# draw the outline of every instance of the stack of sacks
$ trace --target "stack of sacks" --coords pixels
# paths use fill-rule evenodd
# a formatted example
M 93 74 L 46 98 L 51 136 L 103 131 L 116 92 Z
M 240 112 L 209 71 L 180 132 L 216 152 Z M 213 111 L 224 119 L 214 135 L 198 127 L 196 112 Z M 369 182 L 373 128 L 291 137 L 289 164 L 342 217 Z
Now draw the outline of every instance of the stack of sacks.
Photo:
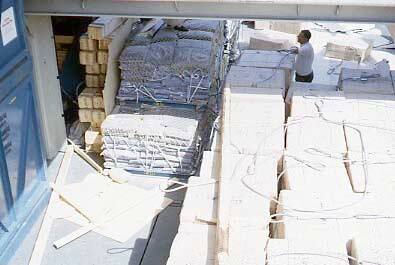
M 219 65 L 218 54 L 221 33 L 219 21 L 186 20 L 183 25 L 190 31 L 178 31 L 167 28 L 161 29 L 152 37 L 142 33 L 138 34 L 130 39 L 119 57 L 122 81 L 118 92 L 117 99 L 121 105 L 126 105 L 132 102 L 141 101 L 192 104 L 206 103 L 209 98 L 211 84 L 218 74 Z
M 107 117 L 101 127 L 103 136 L 103 154 L 105 161 L 104 165 L 107 169 L 115 167 L 146 174 L 174 174 L 189 175 L 194 173 L 197 151 L 199 143 L 198 120 L 195 110 L 184 108 L 171 108 L 163 106 L 152 106 L 139 109 L 139 113 L 131 114 L 124 111 L 118 107 L 114 111 L 114 113 Z

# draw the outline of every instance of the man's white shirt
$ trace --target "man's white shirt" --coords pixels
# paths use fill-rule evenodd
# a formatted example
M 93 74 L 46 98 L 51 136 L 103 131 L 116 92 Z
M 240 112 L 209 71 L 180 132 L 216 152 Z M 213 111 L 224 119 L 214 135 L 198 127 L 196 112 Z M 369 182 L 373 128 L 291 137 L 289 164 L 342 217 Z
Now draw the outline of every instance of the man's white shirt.
M 309 41 L 308 43 L 301 44 L 300 48 L 298 49 L 298 53 L 296 57 L 295 68 L 295 70 L 298 75 L 305 76 L 311 74 L 313 70 L 312 69 L 312 65 L 314 58 L 314 51 L 312 46 Z

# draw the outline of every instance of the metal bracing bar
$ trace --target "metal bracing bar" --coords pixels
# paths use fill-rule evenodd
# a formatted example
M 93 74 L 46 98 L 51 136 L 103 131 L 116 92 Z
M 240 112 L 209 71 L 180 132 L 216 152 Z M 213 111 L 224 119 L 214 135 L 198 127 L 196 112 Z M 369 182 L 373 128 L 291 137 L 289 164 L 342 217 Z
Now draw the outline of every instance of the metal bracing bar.
M 179 18 L 250 19 L 304 20 L 325 21 L 378 22 L 395 23 L 395 0 L 378 0 L 374 1 L 370 0 L 258 0 L 254 1 L 244 0 L 242 2 L 234 0 L 226 0 L 216 1 L 212 0 L 196 1 L 185 0 L 163 1 L 134 1 L 88 0 L 84 0 L 84 6 L 81 5 L 81 0 L 54 0 L 50 1 L 36 0 L 25 0 L 25 13 L 33 15 L 55 15 L 78 16 L 95 16 L 108 15 L 130 17 L 156 17 Z

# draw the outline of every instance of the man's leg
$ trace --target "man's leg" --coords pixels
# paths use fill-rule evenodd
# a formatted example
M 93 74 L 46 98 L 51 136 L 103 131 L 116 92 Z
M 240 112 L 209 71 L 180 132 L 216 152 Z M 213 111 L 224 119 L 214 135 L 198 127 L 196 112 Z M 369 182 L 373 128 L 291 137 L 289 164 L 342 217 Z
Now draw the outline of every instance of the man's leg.
M 311 83 L 314 77 L 313 71 L 312 73 L 306 76 L 304 76 L 298 75 L 296 72 L 295 81 L 298 82 L 306 82 Z
M 307 76 L 306 77 L 305 79 L 307 80 L 305 82 L 311 83 L 313 81 L 314 77 L 314 73 L 313 72 Z
M 298 82 L 304 82 L 304 77 L 300 75 L 299 76 L 296 72 L 295 79 L 295 81 Z

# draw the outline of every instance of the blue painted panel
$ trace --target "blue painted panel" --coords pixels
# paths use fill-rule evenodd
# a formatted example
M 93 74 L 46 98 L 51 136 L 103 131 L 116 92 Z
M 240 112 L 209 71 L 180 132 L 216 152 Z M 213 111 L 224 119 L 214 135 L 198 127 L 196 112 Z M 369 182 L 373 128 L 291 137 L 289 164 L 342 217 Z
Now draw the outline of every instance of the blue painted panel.
M 41 143 L 34 92 L 32 65 L 26 46 L 23 16 L 23 1 L 0 0 L 0 8 L 2 17 L 5 11 L 12 17 L 6 22 L 15 24 L 17 38 L 9 38 L 4 46 L 4 31 L 0 35 L 0 208 L 0 265 L 7 264 L 7 260 L 14 254 L 21 241 L 28 231 L 32 223 L 46 205 L 49 196 L 49 190 L 45 175 L 46 166 Z M 3 23 L 1 28 L 5 29 Z
M 24 36 L 24 23 L 22 18 L 23 16 L 22 1 L 8 0 L 0 0 L 0 6 L 1 14 L 5 14 L 4 12 L 12 10 L 14 15 L 14 21 L 10 21 L 8 20 L 2 24 L 9 23 L 15 23 L 16 33 L 17 31 L 17 37 L 9 42 L 5 46 L 3 45 L 4 41 L 9 41 L 3 39 L 3 34 L 0 34 L 0 52 L 1 56 L 0 63 L 0 77 L 5 74 L 12 70 L 15 66 L 17 64 L 26 57 L 28 53 L 26 44 Z M 7 28 L 10 29 L 11 26 Z
M 2 177 L 7 176 L 9 181 L 3 187 L 4 197 L 11 195 L 8 200 L 12 203 L 11 208 L 2 219 L 3 224 L 8 227 L 6 233 L 0 233 L 0 250 L 6 249 L 12 243 L 16 235 L 28 219 L 36 205 L 40 203 L 44 192 L 48 192 L 48 186 L 45 177 L 45 164 L 40 143 L 38 126 L 34 102 L 32 92 L 32 83 L 29 77 L 16 88 L 6 97 L 0 103 L 0 125 L 2 138 L 0 152 L 3 162 L 2 167 L 5 172 Z M 8 201 L 4 200 L 4 205 Z

